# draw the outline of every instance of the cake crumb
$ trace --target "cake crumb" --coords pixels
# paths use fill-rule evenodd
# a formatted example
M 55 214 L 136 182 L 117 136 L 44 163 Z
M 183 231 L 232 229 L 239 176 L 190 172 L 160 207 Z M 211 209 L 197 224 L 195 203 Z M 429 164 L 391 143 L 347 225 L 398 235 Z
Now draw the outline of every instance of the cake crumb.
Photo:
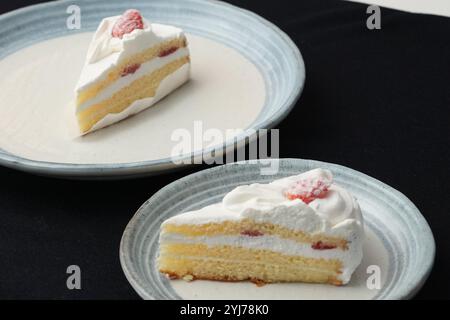
M 165 275 L 167 279 L 171 280 L 175 280 L 178 279 L 178 276 L 177 276 L 173 274 L 166 273 Z
M 184 281 L 190 282 L 194 280 L 194 277 L 191 275 L 185 275 L 183 278 Z
M 267 284 L 264 280 L 258 279 L 250 279 L 250 281 L 254 283 L 257 287 L 262 287 L 266 285 Z

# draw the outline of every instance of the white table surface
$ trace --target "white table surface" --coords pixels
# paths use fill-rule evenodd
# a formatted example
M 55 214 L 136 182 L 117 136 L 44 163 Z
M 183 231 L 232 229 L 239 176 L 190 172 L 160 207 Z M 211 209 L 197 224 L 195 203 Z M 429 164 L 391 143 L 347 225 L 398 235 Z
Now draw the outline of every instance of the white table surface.
M 397 9 L 410 12 L 421 13 L 434 14 L 443 16 L 450 17 L 450 0 L 368 0 L 350 0 L 355 2 L 371 4 L 378 5 L 390 8 Z

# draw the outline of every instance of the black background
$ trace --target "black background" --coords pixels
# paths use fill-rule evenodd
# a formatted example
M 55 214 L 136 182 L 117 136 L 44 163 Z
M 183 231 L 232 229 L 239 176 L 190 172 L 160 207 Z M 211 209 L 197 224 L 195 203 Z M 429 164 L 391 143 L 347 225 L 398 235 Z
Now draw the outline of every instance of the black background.
M 435 265 L 430 278 L 416 298 L 450 298 L 450 239 L 450 198 L 449 194 L 450 172 L 449 130 L 450 118 L 450 19 L 436 16 L 412 14 L 382 8 L 382 30 L 366 29 L 367 6 L 335 0 L 271 1 L 230 1 L 258 13 L 284 30 L 300 48 L 306 64 L 307 78 L 303 95 L 295 108 L 280 125 L 280 157 L 315 159 L 349 166 L 381 180 L 402 192 L 413 201 L 427 219 L 434 233 L 437 249 Z M 128 221 L 143 202 L 163 186 L 185 175 L 206 167 L 200 166 L 177 173 L 130 181 L 102 182 L 66 181 L 29 175 L 0 167 L 0 298 L 90 299 L 95 298 L 128 299 L 138 298 L 126 280 L 119 263 L 118 251 L 121 235 Z M 66 287 L 66 267 L 73 263 L 82 268 L 82 291 L 69 291 Z M 1 13 L 41 1 L 2 1 L 0 8 Z

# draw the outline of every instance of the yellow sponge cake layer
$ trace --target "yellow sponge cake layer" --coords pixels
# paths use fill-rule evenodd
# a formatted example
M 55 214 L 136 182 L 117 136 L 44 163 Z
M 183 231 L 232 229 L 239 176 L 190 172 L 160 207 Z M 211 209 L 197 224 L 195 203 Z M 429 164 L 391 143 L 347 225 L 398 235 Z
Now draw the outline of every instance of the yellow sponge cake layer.
M 177 70 L 185 64 L 189 63 L 189 56 L 186 56 L 171 62 L 147 75 L 141 77 L 134 81 L 129 85 L 114 93 L 112 96 L 77 113 L 78 120 L 80 129 L 83 133 L 88 131 L 99 121 L 107 115 L 113 113 L 119 113 L 131 105 L 134 101 L 154 97 L 161 82 L 169 75 Z
M 179 37 L 163 42 L 137 54 L 131 56 L 124 59 L 101 80 L 96 82 L 84 89 L 78 92 L 77 101 L 76 100 L 78 106 L 93 98 L 103 90 L 120 78 L 122 76 L 122 72 L 130 65 L 140 65 L 160 56 L 164 55 L 164 53 L 173 50 L 186 47 L 187 45 L 186 37 Z
M 159 259 L 159 267 L 160 271 L 174 278 L 183 278 L 187 276 L 192 276 L 196 279 L 231 281 L 239 281 L 248 280 L 265 283 L 274 282 L 291 282 L 298 281 L 302 282 L 325 283 L 340 285 L 339 275 L 341 274 L 342 263 L 338 260 L 309 258 L 300 256 L 291 256 L 267 250 L 258 250 L 227 246 L 217 246 L 211 247 L 201 244 L 192 245 L 180 244 L 169 244 L 161 247 L 161 251 Z
M 318 234 L 310 234 L 297 230 L 292 230 L 282 226 L 269 223 L 262 223 L 254 221 L 250 219 L 243 219 L 239 221 L 225 221 L 221 223 L 208 223 L 199 225 L 193 224 L 172 224 L 168 223 L 163 226 L 163 232 L 180 234 L 187 237 L 206 236 L 231 235 L 247 234 L 251 235 L 253 232 L 257 235 L 275 235 L 284 239 L 288 239 L 303 243 L 314 244 L 320 242 L 324 244 L 345 250 L 348 248 L 348 241 L 345 239 Z

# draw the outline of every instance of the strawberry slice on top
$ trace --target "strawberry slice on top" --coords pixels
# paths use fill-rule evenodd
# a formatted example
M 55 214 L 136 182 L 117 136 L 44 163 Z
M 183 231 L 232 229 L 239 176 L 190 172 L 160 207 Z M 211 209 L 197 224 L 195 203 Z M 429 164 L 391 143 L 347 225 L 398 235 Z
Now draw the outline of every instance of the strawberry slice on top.
M 137 29 L 144 29 L 144 25 L 143 18 L 141 14 L 138 10 L 134 9 L 129 9 L 123 13 L 121 17 L 117 20 L 112 29 L 112 36 L 118 38 L 122 39 L 124 35 L 132 32 Z
M 308 204 L 316 199 L 325 197 L 331 185 L 332 181 L 329 179 L 322 177 L 310 179 L 302 179 L 294 183 L 285 193 L 286 197 L 290 200 L 301 199 L 304 203 Z

